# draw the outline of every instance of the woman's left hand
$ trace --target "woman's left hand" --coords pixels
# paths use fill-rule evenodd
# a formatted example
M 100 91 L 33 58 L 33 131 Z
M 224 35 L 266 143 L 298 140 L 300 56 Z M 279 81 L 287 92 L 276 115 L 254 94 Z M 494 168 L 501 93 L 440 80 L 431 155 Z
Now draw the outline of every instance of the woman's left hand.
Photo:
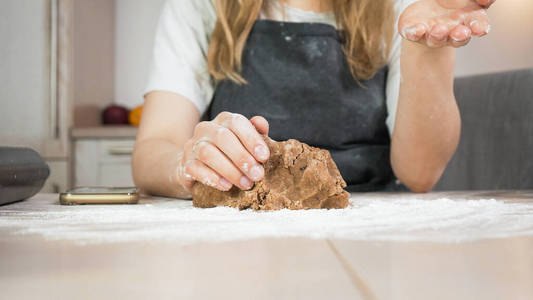
M 407 7 L 401 15 L 399 20 L 398 27 L 399 32 L 405 39 L 425 45 L 431 48 L 438 48 L 446 46 L 461 47 L 466 45 L 470 40 L 472 35 L 480 37 L 486 35 L 490 30 L 490 23 L 486 11 L 489 6 L 493 4 L 496 0 L 421 0 Z

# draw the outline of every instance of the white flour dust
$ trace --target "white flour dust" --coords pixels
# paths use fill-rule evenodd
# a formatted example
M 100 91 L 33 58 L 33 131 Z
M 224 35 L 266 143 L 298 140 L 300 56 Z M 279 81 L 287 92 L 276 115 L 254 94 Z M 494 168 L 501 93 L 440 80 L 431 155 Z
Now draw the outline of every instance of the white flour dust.
M 183 243 L 227 241 L 269 237 L 335 238 L 353 240 L 377 240 L 453 242 L 514 236 L 533 235 L 533 204 L 522 202 L 512 203 L 494 200 L 452 200 L 445 198 L 424 200 L 411 197 L 382 198 L 378 197 L 351 199 L 353 205 L 347 209 L 337 210 L 277 211 L 269 212 L 241 211 L 223 207 L 208 209 L 193 208 L 190 201 L 174 200 L 146 200 L 137 205 L 113 206 L 61 206 L 56 203 L 33 203 L 28 201 L 0 208 L 0 231 L 7 229 L 16 234 L 36 234 L 50 240 L 70 240 L 80 243 L 146 242 L 160 240 Z

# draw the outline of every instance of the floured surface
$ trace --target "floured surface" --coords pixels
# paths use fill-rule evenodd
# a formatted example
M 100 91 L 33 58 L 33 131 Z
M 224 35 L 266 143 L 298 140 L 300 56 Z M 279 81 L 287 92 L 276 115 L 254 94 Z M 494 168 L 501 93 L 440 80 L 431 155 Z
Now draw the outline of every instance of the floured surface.
M 433 194 L 426 195 L 398 194 L 364 194 L 350 197 L 351 206 L 345 209 L 292 211 L 288 210 L 255 212 L 250 210 L 240 211 L 234 208 L 222 207 L 206 209 L 194 208 L 191 201 L 163 199 L 144 199 L 137 205 L 111 206 L 58 206 L 56 195 L 40 195 L 33 199 L 11 205 L 0 207 L 0 238 L 6 238 L 6 232 L 13 236 L 36 234 L 50 240 L 71 240 L 81 244 L 124 242 L 145 242 L 160 240 L 187 244 L 197 242 L 212 242 L 274 237 L 332 238 L 352 240 L 383 240 L 453 242 L 516 236 L 533 236 L 533 202 L 529 200 L 513 201 L 473 198 Z

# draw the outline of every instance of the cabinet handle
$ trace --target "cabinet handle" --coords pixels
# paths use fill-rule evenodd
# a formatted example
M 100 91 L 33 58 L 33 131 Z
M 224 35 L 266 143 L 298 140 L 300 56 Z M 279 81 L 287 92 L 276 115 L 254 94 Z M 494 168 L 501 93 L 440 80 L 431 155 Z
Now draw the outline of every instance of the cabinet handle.
M 131 155 L 133 152 L 133 147 L 123 146 L 115 146 L 113 147 L 109 147 L 108 150 L 108 154 L 113 155 Z

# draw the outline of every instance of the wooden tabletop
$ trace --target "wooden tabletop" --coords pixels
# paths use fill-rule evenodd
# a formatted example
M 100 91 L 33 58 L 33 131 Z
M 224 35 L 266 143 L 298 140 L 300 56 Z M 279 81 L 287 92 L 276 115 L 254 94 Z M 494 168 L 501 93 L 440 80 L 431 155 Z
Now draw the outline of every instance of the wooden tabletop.
M 81 243 L 71 239 L 51 239 L 39 234 L 17 234 L 21 230 L 1 220 L 23 218 L 30 213 L 57 207 L 57 195 L 43 194 L 23 202 L 0 207 L 0 296 L 6 299 L 203 299 L 533 299 L 533 234 L 457 242 L 345 240 L 334 239 L 284 238 L 268 238 L 223 242 L 201 242 L 186 244 L 171 240 L 156 240 L 91 243 Z M 426 199 L 493 199 L 533 206 L 533 193 L 526 191 L 509 192 L 469 192 L 435 193 L 416 196 Z M 354 199 L 378 197 L 393 198 L 398 194 L 353 194 Z M 48 220 L 42 216 L 42 225 Z

